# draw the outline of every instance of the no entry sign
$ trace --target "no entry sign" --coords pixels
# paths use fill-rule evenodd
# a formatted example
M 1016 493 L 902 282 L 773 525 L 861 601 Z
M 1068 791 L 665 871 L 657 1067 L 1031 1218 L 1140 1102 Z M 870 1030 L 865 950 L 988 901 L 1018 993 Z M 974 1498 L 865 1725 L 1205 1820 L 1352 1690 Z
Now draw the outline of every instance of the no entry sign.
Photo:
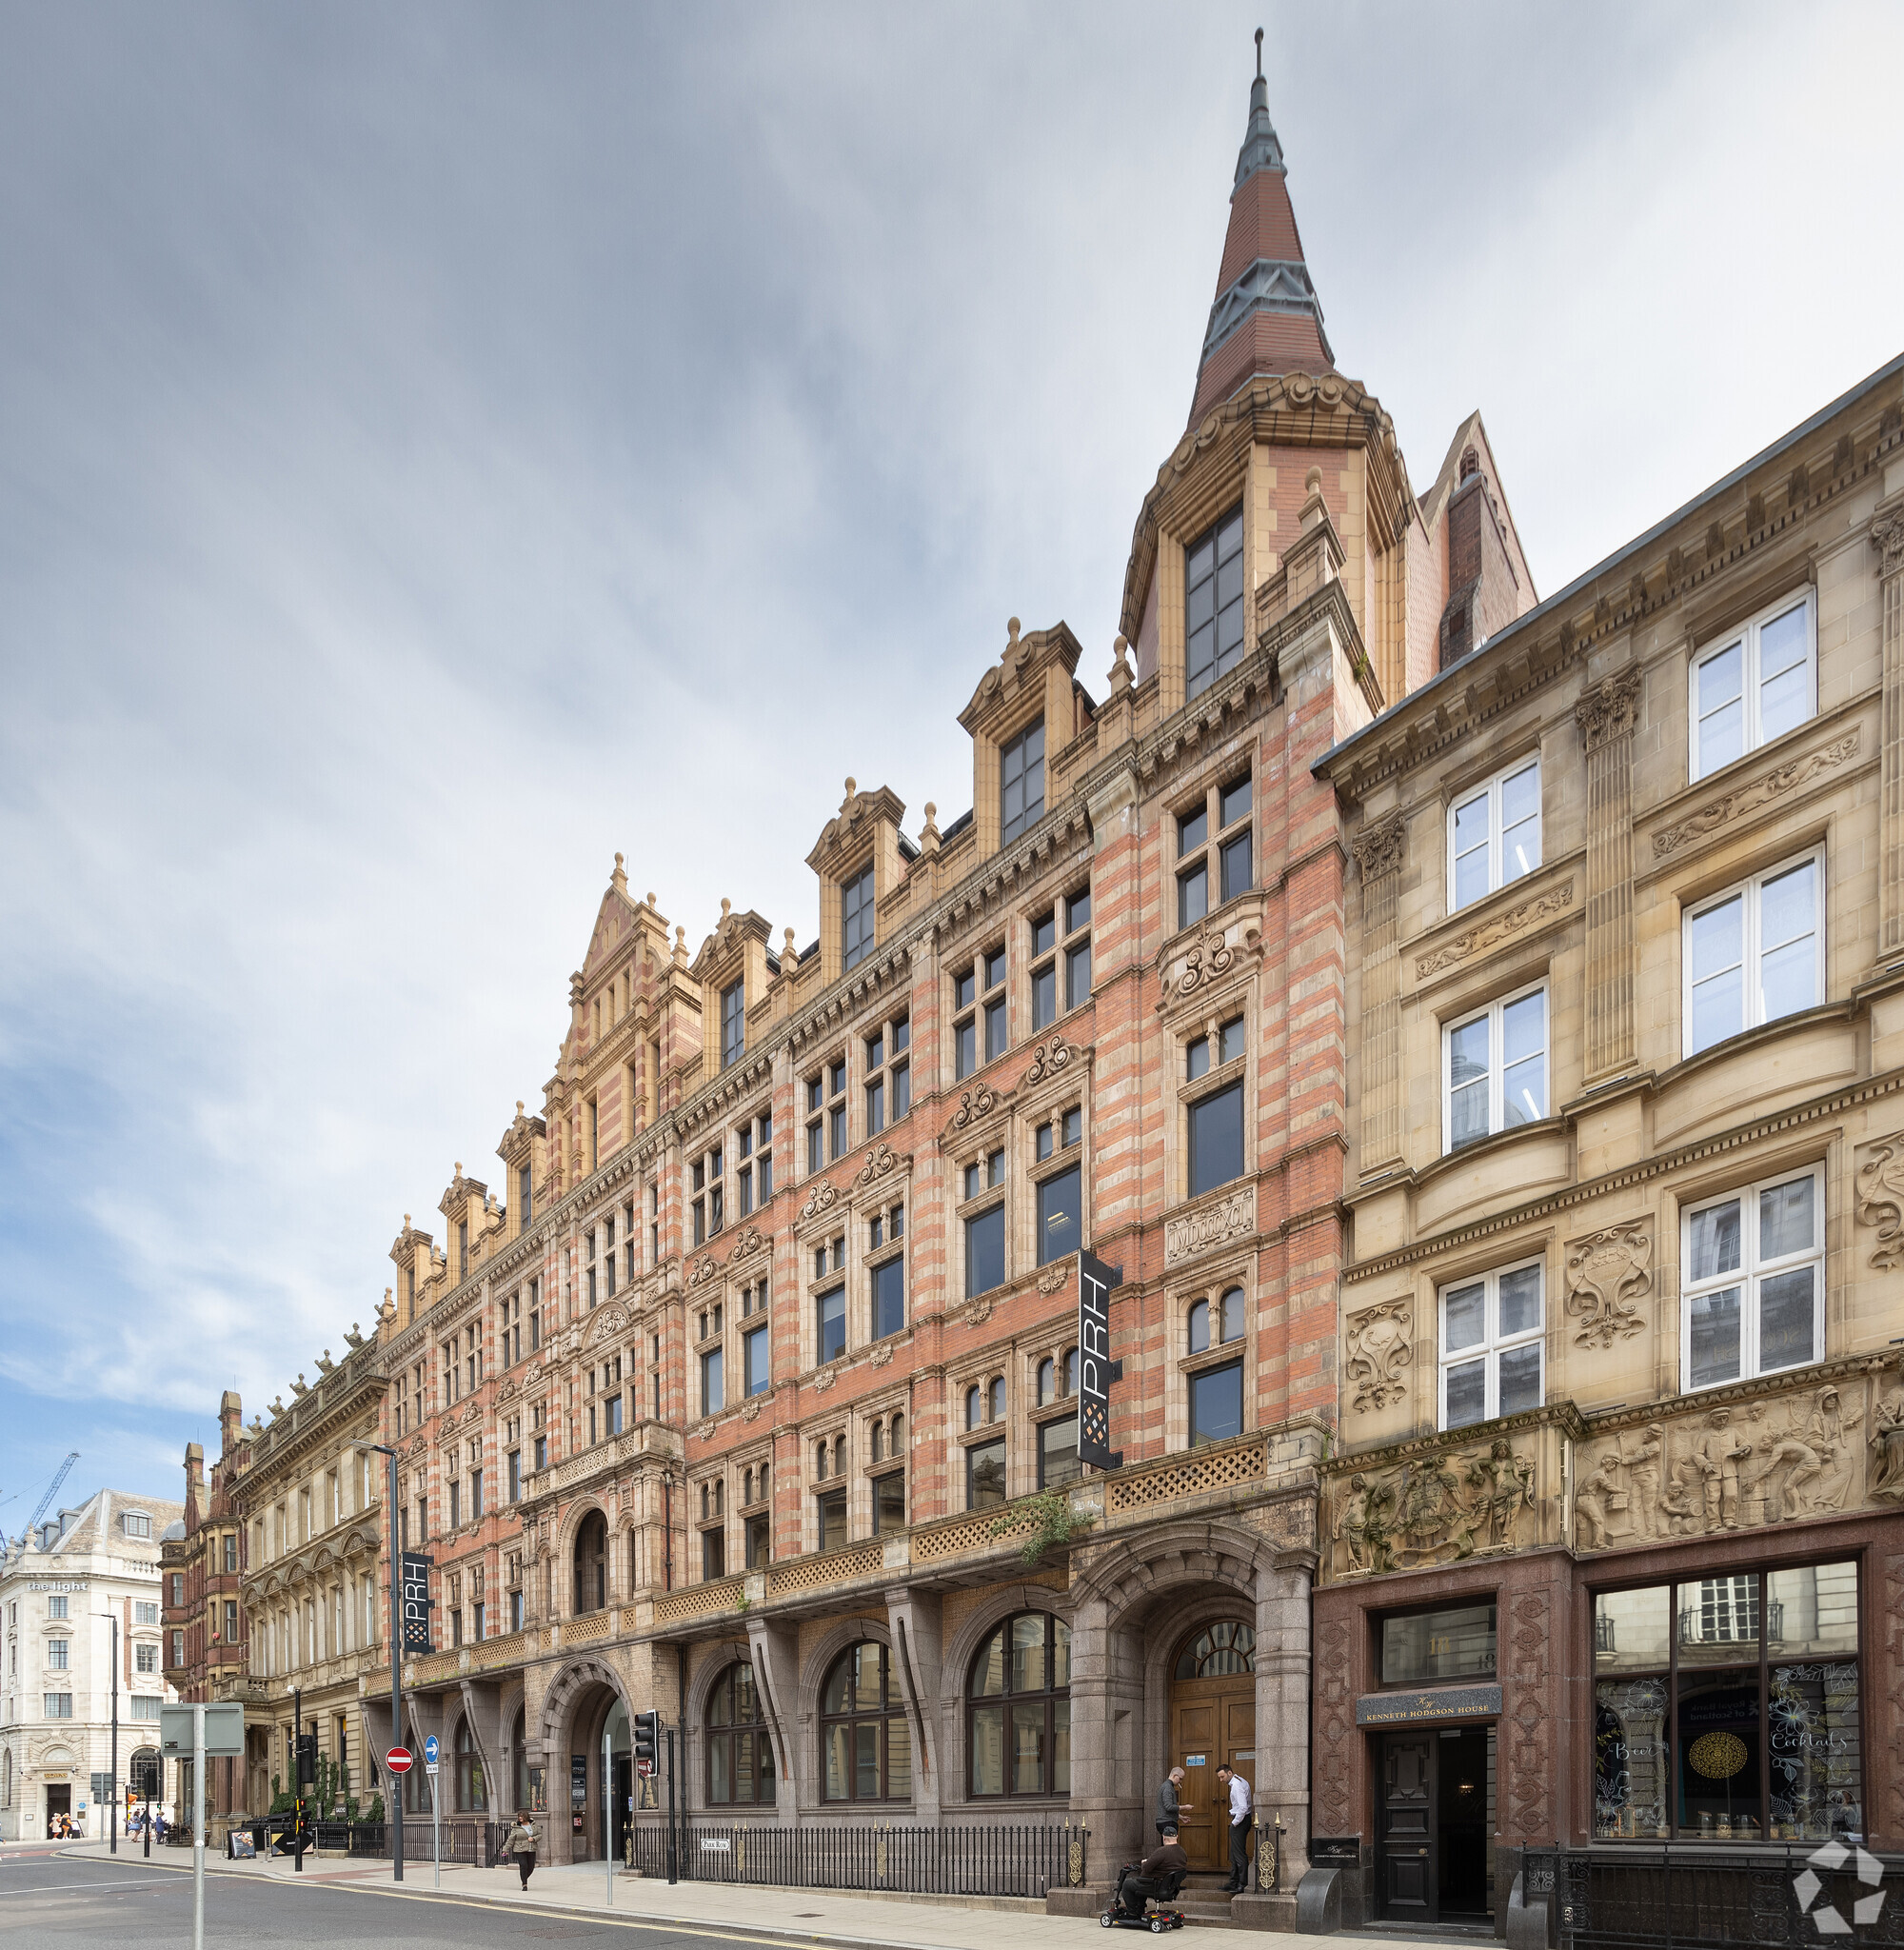
M 413 1764 L 413 1757 L 407 1748 L 400 1746 L 387 1751 L 386 1758 L 386 1764 L 389 1771 L 397 1775 L 402 1775 L 407 1772 Z

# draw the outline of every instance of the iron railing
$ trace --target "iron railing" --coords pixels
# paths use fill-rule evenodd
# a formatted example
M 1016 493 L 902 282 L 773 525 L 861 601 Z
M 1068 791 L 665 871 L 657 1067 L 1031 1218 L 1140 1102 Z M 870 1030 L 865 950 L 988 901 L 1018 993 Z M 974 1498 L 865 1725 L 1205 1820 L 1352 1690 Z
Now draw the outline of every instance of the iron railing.
M 1042 1899 L 1052 1887 L 1081 1887 L 1086 1879 L 1088 1830 L 1081 1824 L 932 1826 L 847 1823 L 785 1827 L 770 1821 L 719 1823 L 698 1821 L 679 1823 L 679 1872 L 684 1880 L 792 1887 L 884 1890 L 914 1894 L 986 1895 Z M 667 1877 L 667 1823 L 638 1821 L 629 1844 L 629 1859 L 645 1877 Z
M 1680 1845 L 1656 1849 L 1618 1844 L 1589 1848 L 1528 1849 L 1523 1860 L 1522 1885 L 1526 1896 L 1556 1894 L 1559 1940 L 1571 1950 L 1669 1950 L 1680 1944 L 1716 1950 L 1798 1950 L 1834 1940 L 1895 1941 L 1904 1926 L 1904 1860 L 1876 1858 L 1843 1841 L 1784 1848 Z

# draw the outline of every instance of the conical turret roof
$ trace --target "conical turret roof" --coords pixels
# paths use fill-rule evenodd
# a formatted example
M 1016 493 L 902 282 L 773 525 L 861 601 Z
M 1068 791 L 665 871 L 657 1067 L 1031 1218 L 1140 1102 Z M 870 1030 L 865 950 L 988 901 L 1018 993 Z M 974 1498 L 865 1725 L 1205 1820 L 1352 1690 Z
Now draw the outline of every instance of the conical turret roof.
M 1298 370 L 1318 373 L 1333 370 L 1333 357 L 1323 329 L 1321 308 L 1306 266 L 1288 189 L 1283 153 L 1268 111 L 1266 82 L 1261 70 L 1261 30 L 1257 30 L 1258 70 L 1251 89 L 1249 121 L 1238 160 L 1225 244 L 1190 413 L 1191 425 L 1254 376 Z

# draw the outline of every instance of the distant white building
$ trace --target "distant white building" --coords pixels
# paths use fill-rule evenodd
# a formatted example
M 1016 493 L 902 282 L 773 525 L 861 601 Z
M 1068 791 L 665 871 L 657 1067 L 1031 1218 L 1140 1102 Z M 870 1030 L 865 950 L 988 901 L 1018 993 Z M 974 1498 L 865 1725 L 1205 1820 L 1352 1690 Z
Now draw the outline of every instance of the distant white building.
M 158 1759 L 159 1704 L 177 1698 L 162 1673 L 160 1542 L 169 1527 L 183 1521 L 181 1502 L 103 1489 L 79 1507 L 63 1510 L 15 1545 L 0 1542 L 0 1637 L 4 1642 L 4 1669 L 0 1669 L 0 1841 L 45 1839 L 54 1815 L 68 1814 L 76 1831 L 97 1840 L 107 1835 L 104 1793 L 110 1776 L 114 1634 L 117 1620 L 118 1780 L 122 1803 L 139 1754 Z M 160 1784 L 162 1798 L 173 1784 L 171 1768 Z

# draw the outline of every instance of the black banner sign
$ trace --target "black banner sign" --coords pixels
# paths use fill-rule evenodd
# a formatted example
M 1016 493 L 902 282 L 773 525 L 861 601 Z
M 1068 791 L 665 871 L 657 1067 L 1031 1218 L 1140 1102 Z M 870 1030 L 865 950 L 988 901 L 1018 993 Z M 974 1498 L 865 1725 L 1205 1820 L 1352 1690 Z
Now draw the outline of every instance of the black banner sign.
M 1080 1382 L 1079 1456 L 1081 1462 L 1100 1468 L 1116 1469 L 1121 1465 L 1121 1453 L 1109 1448 L 1109 1387 L 1121 1377 L 1121 1363 L 1110 1361 L 1110 1293 L 1121 1281 L 1121 1269 L 1109 1266 L 1085 1251 L 1078 1253 Z
M 1400 1725 L 1499 1716 L 1502 1708 L 1502 1688 L 1497 1684 L 1369 1695 L 1357 1698 L 1356 1719 L 1358 1726 Z
M 426 1653 L 432 1649 L 429 1614 L 434 1605 L 428 1591 L 428 1572 L 433 1563 L 433 1557 L 405 1551 L 401 1556 L 401 1607 L 403 1625 L 403 1648 L 406 1653 Z

